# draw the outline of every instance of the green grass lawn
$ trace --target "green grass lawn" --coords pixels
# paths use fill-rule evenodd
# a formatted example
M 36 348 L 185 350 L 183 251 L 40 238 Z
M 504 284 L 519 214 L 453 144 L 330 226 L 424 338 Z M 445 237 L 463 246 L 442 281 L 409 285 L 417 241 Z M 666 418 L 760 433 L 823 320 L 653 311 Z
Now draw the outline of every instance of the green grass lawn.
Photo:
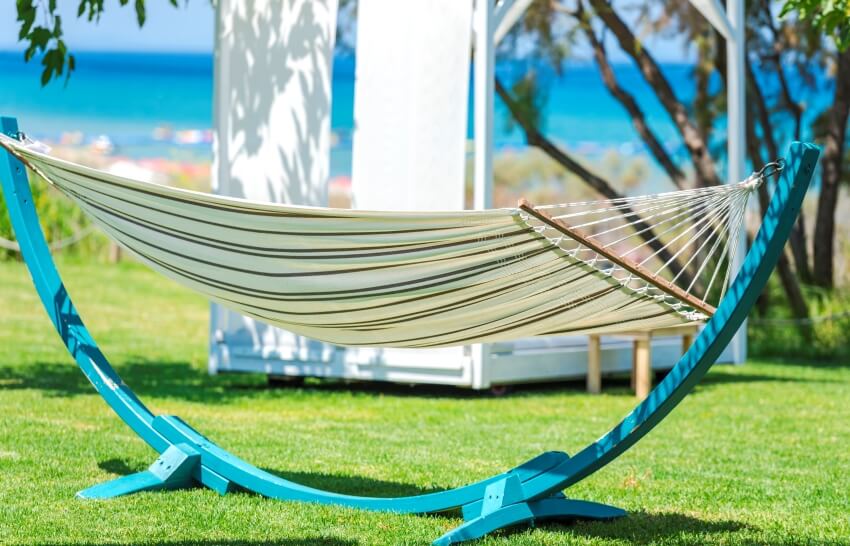
M 107 266 L 64 263 L 61 269 L 84 318 L 117 369 L 156 413 L 179 415 L 220 444 L 264 468 L 312 486 L 365 495 L 402 495 L 456 486 L 507 469 L 545 450 L 576 451 L 606 431 L 635 404 L 622 382 L 613 384 L 602 397 L 585 395 L 576 384 L 526 388 L 499 400 L 456 390 L 365 385 L 348 388 L 327 383 L 275 390 L 265 389 L 264 377 L 246 376 L 206 376 L 207 302 L 136 265 Z M 603 470 L 568 491 L 572 497 L 611 503 L 629 510 L 629 517 L 613 522 L 522 527 L 486 538 L 484 544 L 850 544 L 850 364 L 754 361 L 742 367 L 720 366 L 653 433 Z M 220 496 L 206 489 L 141 494 L 109 501 L 76 501 L 73 493 L 87 486 L 148 467 L 155 455 L 112 414 L 70 360 L 51 329 L 21 264 L 1 263 L 0 268 L 0 544 L 321 544 L 337 546 L 384 544 L 426 544 L 461 521 L 456 516 L 416 516 L 370 513 L 350 509 L 275 501 L 244 493 Z

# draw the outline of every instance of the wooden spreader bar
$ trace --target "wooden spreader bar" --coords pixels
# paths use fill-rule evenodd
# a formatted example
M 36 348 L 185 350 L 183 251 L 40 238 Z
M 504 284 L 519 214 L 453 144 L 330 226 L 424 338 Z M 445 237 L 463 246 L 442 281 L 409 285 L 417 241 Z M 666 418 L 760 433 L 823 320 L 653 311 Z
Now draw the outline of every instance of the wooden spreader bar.
M 542 211 L 538 210 L 526 199 L 522 198 L 518 203 L 518 208 L 529 214 L 545 224 L 560 232 L 626 270 L 656 287 L 665 293 L 687 304 L 711 317 L 716 312 L 716 308 L 687 292 L 675 284 L 653 273 L 641 265 L 627 258 L 618 256 L 601 245 L 595 242 L 576 229 Z

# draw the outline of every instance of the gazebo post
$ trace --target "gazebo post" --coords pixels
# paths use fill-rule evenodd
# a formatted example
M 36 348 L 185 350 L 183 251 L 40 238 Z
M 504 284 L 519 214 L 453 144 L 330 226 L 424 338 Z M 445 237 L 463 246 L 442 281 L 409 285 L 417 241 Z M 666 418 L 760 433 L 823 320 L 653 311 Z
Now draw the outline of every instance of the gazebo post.
M 746 133 L 745 126 L 746 106 L 745 55 L 745 19 L 744 2 L 740 0 L 726 0 L 726 13 L 731 29 L 731 36 L 726 38 L 727 56 L 727 182 L 731 184 L 746 178 Z M 732 352 L 732 361 L 737 364 L 744 363 L 747 353 L 747 324 L 745 320 L 730 345 Z M 734 275 L 739 271 L 746 253 L 746 234 L 742 232 L 738 243 L 739 247 L 732 265 Z

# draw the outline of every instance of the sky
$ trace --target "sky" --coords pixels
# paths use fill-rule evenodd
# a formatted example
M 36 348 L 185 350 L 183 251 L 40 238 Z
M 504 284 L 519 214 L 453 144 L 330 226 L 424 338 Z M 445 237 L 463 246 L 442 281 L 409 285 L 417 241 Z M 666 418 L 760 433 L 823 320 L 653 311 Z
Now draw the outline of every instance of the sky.
M 88 51 L 181 52 L 212 52 L 214 35 L 215 17 L 214 9 L 209 0 L 191 0 L 180 3 L 176 9 L 164 0 L 151 0 L 147 2 L 147 21 L 143 28 L 138 28 L 132 1 L 122 8 L 116 0 L 106 0 L 106 9 L 98 25 L 76 17 L 77 0 L 58 0 L 66 43 L 73 52 Z M 15 3 L 10 0 L 0 0 L 0 50 L 24 50 L 24 45 L 16 40 L 19 27 L 16 17 Z M 684 53 L 681 41 L 654 37 L 647 39 L 648 46 L 660 61 L 682 61 L 691 56 Z M 606 41 L 610 43 L 608 49 L 614 63 L 628 60 L 613 43 L 613 37 L 609 34 Z M 578 57 L 589 58 L 589 52 L 573 51 Z
M 213 47 L 214 25 L 214 9 L 209 0 L 191 0 L 187 3 L 179 2 L 179 8 L 175 8 L 163 0 L 147 1 L 147 21 L 141 30 L 137 24 L 132 1 L 122 8 L 116 0 L 107 0 L 105 12 L 97 25 L 76 17 L 77 0 L 58 0 L 66 42 L 72 51 L 149 51 L 172 52 L 211 52 Z M 16 20 L 15 1 L 3 0 L 0 4 L 0 50 L 23 50 L 23 44 L 17 41 L 19 24 Z

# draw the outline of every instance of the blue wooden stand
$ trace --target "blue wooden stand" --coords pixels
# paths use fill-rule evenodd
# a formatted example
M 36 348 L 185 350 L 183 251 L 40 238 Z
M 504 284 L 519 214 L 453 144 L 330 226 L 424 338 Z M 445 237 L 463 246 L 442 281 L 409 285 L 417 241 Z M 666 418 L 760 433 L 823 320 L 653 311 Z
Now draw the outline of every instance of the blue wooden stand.
M 572 458 L 561 452 L 547 452 L 501 475 L 443 492 L 396 498 L 376 498 L 337 494 L 308 487 L 272 475 L 230 454 L 174 416 L 155 416 L 135 395 L 112 368 L 79 317 L 52 260 L 37 218 L 24 165 L 11 153 L 0 147 L 0 180 L 14 231 L 35 287 L 53 325 L 79 367 L 105 401 L 128 426 L 161 456 L 148 470 L 83 490 L 77 495 L 84 498 L 108 498 L 140 491 L 203 485 L 223 494 L 237 487 L 272 498 L 348 506 L 362 509 L 403 513 L 434 513 L 462 507 L 465 523 L 436 540 L 435 544 L 445 545 L 478 538 L 494 530 L 519 523 L 558 518 L 609 519 L 626 515 L 621 509 L 589 502 L 568 499 L 560 492 L 603 467 L 647 434 L 694 388 L 733 337 L 766 284 L 795 221 L 819 157 L 819 149 L 812 144 L 793 143 L 763 223 L 743 265 L 713 317 L 664 380 L 613 429 Z M 0 118 L 0 132 L 17 139 L 17 122 L 12 118 Z

